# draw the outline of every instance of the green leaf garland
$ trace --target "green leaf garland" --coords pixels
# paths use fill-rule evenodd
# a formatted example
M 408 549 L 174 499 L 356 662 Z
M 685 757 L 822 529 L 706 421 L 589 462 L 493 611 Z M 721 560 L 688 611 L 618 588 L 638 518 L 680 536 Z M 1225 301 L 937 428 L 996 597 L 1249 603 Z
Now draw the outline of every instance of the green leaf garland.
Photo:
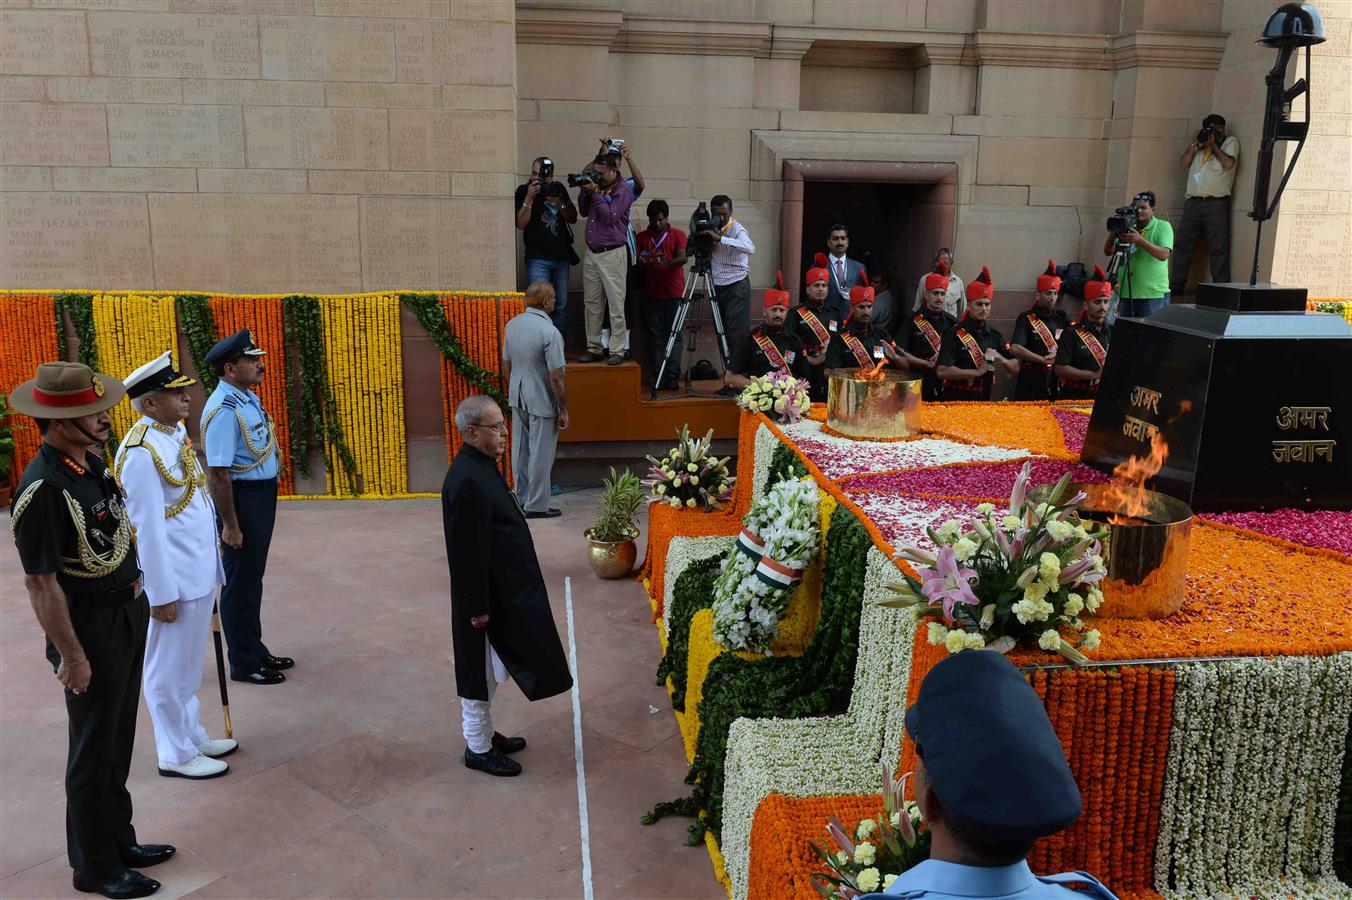
M 766 487 L 767 491 L 780 481 L 789 478 L 799 479 L 809 474 L 806 466 L 801 459 L 786 442 L 778 442 L 773 452 L 769 463 Z
M 216 341 L 214 318 L 208 296 L 199 294 L 176 295 L 175 303 L 178 326 L 187 339 L 188 348 L 198 379 L 205 394 L 210 395 L 216 387 L 218 379 L 210 366 L 205 363 L 205 356 Z
M 459 374 L 485 394 L 492 397 L 507 414 L 508 398 L 501 385 L 499 376 L 475 364 L 466 353 L 456 335 L 452 332 L 436 294 L 406 292 L 399 295 L 402 304 L 412 312 L 429 335 L 444 358 L 451 362 Z
M 299 414 L 292 427 L 290 452 L 293 469 L 304 477 L 309 476 L 308 455 L 316 440 L 323 440 L 335 449 L 352 493 L 357 493 L 356 462 L 347 445 L 328 378 L 323 335 L 323 320 L 318 299 L 312 296 L 290 295 L 283 298 L 284 331 L 287 348 L 287 400 L 289 408 Z M 292 394 L 298 381 L 300 386 L 299 405 Z M 293 361 L 298 370 L 293 372 Z
M 692 563 L 677 578 L 672 589 L 672 606 L 668 617 L 669 627 L 667 649 L 657 669 L 657 684 L 664 687 L 667 676 L 671 678 L 673 689 L 671 697 L 673 708 L 685 712 L 685 698 L 688 669 L 689 636 L 691 621 L 698 610 L 711 607 L 714 588 L 726 551 Z
M 701 725 L 694 758 L 685 780 L 694 787 L 688 798 L 660 804 L 644 818 L 645 824 L 669 814 L 687 813 L 692 808 L 705 811 L 689 829 L 687 845 L 699 844 L 708 829 L 718 838 L 721 834 L 725 755 L 729 728 L 736 718 L 798 718 L 823 714 L 848 703 L 854 675 L 867 554 L 872 542 L 867 531 L 853 513 L 840 506 L 833 515 L 826 541 L 827 556 L 823 580 L 822 610 L 811 643 L 801 657 L 772 657 L 746 660 L 732 653 L 721 654 L 713 662 L 706 677 L 698 711 Z

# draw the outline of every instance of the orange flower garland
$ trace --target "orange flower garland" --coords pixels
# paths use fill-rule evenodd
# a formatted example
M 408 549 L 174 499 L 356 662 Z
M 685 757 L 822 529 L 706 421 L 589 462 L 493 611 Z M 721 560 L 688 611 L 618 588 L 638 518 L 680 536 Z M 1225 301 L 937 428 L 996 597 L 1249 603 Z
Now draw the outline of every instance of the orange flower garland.
M 0 389 L 6 396 L 18 385 L 34 377 L 37 366 L 46 362 L 58 361 L 58 347 L 55 318 L 55 300 L 50 294 L 11 294 L 0 297 L 0 331 L 6 342 L 5 352 L 0 355 Z M 28 462 L 32 460 L 41 442 L 41 437 L 32 418 L 14 413 L 6 420 L 13 432 L 15 451 L 9 478 L 11 484 L 16 484 Z
M 928 404 L 923 409 L 923 429 L 926 434 L 968 443 L 1028 450 L 1051 458 L 1078 462 L 1080 456 L 1066 447 L 1063 431 L 1052 415 L 1048 404 L 1037 402 L 976 403 L 961 405 Z
M 273 419 L 276 427 L 280 467 L 278 493 L 283 496 L 294 495 L 295 487 L 290 458 L 290 411 L 287 403 L 285 349 L 282 300 L 280 296 L 237 296 L 220 295 L 211 297 L 210 302 L 218 338 L 224 338 L 243 328 L 251 329 L 257 345 L 271 354 L 265 358 L 269 370 L 256 389 L 264 409 Z
M 811 883 L 810 873 L 824 870 L 820 861 L 809 845 L 809 841 L 830 845 L 826 824 L 831 815 L 838 817 L 852 836 L 862 819 L 877 816 L 882 808 L 882 796 L 876 794 L 800 798 L 787 797 L 781 794 L 769 794 L 757 808 L 750 838 L 749 898 L 801 898 L 818 896 Z
M 524 311 L 524 297 L 520 295 L 474 294 L 443 294 L 438 297 L 450 328 L 473 363 L 500 378 L 502 370 L 501 356 L 502 348 L 501 337 L 507 321 Z M 454 412 L 460 401 L 480 390 L 457 371 L 452 361 L 442 358 L 442 396 L 448 461 L 453 459 L 462 442 L 462 437 L 454 425 Z M 510 487 L 512 481 L 510 464 L 511 452 L 511 434 L 501 464 Z

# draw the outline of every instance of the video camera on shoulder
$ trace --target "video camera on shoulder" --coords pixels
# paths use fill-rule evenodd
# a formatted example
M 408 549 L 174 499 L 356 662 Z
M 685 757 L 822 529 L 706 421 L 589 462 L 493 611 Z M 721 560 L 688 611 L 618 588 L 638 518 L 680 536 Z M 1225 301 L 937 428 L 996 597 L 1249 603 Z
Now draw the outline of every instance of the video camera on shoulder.
M 1122 235 L 1136 232 L 1136 209 L 1134 204 L 1116 208 L 1113 215 L 1107 219 L 1107 230 L 1114 235 Z

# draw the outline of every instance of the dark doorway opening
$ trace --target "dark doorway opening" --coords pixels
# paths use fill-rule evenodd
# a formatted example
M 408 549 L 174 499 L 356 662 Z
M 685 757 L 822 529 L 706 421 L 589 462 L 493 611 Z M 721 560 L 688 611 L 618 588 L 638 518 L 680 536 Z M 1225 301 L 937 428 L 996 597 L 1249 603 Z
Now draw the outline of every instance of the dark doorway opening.
M 914 284 L 929 267 L 935 250 L 941 241 L 935 207 L 938 184 L 809 181 L 804 184 L 804 198 L 800 269 L 804 272 L 813 265 L 814 254 L 827 252 L 826 239 L 832 225 L 843 224 L 850 230 L 849 256 L 863 263 L 876 287 L 883 280 L 900 300 L 909 295 L 904 286 Z

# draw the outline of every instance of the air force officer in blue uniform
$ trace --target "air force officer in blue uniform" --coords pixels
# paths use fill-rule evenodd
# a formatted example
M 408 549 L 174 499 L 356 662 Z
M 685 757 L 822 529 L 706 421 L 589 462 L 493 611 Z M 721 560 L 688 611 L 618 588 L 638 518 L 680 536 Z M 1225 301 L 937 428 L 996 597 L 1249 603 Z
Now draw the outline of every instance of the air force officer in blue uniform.
M 232 680 L 256 684 L 276 684 L 286 680 L 281 671 L 295 665 L 292 659 L 272 655 L 262 638 L 260 616 L 263 580 L 276 514 L 279 461 L 275 427 L 251 387 L 263 381 L 265 351 L 257 347 L 249 329 L 243 329 L 215 344 L 203 359 L 221 379 L 205 404 L 201 421 L 202 442 L 210 472 L 209 485 L 221 525 L 222 559 L 226 581 L 220 595 L 221 620 L 227 641 Z
M 994 898 L 1001 900 L 1055 900 L 1059 898 L 1116 898 L 1112 892 L 1088 873 L 1075 872 L 1046 876 L 1034 876 L 1025 860 L 1036 839 L 1066 829 L 1081 813 L 1081 796 L 1044 707 L 1031 686 L 1003 655 L 988 650 L 958 652 L 939 663 L 923 680 L 916 703 L 906 712 L 905 725 L 916 745 L 915 796 L 932 836 L 930 858 L 901 874 L 882 894 L 864 895 L 873 899 L 888 896 L 928 900 L 955 898 Z

